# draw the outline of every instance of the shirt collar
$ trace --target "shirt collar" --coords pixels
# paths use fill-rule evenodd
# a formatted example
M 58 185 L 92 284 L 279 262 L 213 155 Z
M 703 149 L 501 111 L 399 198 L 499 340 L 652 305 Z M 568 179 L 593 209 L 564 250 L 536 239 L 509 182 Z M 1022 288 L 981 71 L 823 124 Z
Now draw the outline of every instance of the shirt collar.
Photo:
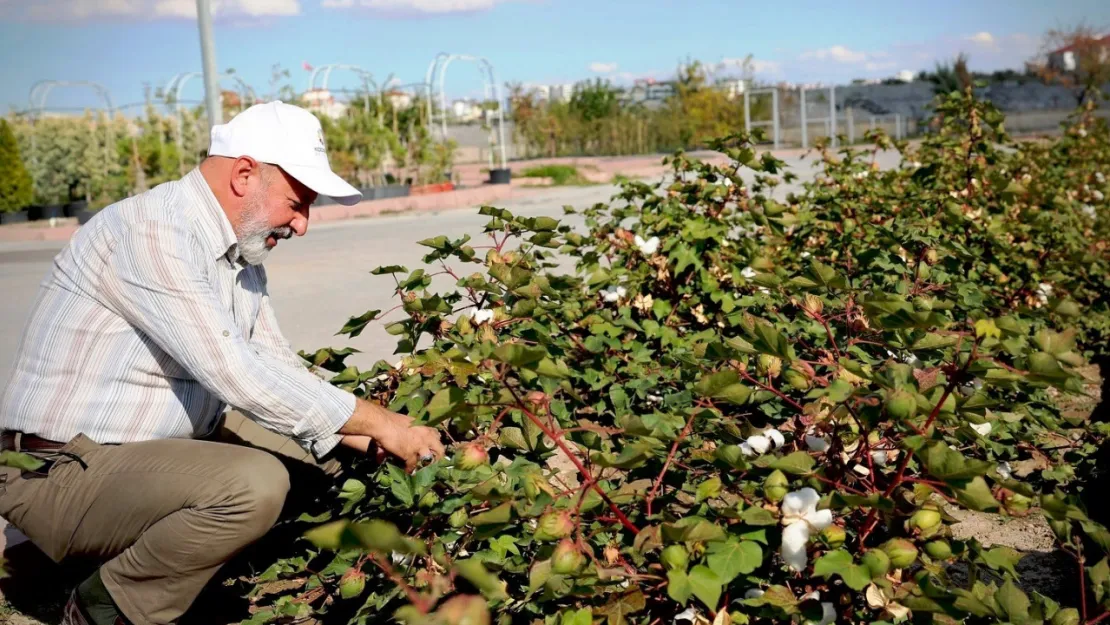
M 194 202 L 190 203 L 196 207 L 197 222 L 201 239 L 214 258 L 224 257 L 233 265 L 239 260 L 239 251 L 237 237 L 225 213 L 199 169 L 194 167 L 182 180 L 185 191 Z

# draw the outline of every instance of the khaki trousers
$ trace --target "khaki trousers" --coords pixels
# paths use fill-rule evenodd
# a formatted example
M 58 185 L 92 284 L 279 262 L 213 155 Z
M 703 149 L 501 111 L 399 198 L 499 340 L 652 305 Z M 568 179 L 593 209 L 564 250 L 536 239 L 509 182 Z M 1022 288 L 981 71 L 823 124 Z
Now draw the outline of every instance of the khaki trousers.
M 307 480 L 340 472 L 336 459 L 321 464 L 291 440 L 262 428 L 237 412 L 229 412 L 213 440 L 172 439 L 102 446 L 79 434 L 62 450 L 79 456 L 88 467 L 62 456 L 43 476 L 0 467 L 0 514 L 57 563 L 72 557 L 106 560 L 100 569 L 103 582 L 124 615 L 135 625 L 167 625 L 182 615 L 221 566 L 245 547 L 263 536 L 279 518 L 290 489 L 290 474 L 299 475 L 302 468 Z

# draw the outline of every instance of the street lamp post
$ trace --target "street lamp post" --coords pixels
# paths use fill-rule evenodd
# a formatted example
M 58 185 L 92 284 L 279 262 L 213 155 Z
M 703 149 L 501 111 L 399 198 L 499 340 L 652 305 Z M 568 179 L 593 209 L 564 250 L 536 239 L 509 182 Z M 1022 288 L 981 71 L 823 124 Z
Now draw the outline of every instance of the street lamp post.
M 219 87 L 219 75 L 216 69 L 215 45 L 213 40 L 211 6 L 210 0 L 197 0 L 197 14 L 200 39 L 209 130 L 214 126 L 222 123 L 222 106 Z

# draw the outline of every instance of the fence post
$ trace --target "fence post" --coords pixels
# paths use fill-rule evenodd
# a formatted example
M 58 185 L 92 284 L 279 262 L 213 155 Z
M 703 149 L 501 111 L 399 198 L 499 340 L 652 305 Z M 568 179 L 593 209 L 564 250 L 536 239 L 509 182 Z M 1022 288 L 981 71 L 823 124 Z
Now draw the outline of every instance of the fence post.
M 829 99 L 830 137 L 830 144 L 834 147 L 838 146 L 836 136 L 837 133 L 835 95 L 835 87 L 831 86 L 829 88 Z
M 902 140 L 902 119 L 900 114 L 895 114 L 895 126 L 896 140 Z
M 853 114 L 853 109 L 850 107 L 846 109 L 846 115 L 848 130 L 848 136 L 850 145 L 855 143 L 854 117 Z
M 744 108 L 745 132 L 750 133 L 751 120 L 750 119 L 750 95 L 749 91 L 746 87 L 743 95 L 744 103 Z
M 778 88 L 776 87 L 772 92 L 773 135 L 774 147 L 777 150 L 780 146 L 780 133 L 779 110 L 779 97 Z
M 800 112 L 801 134 L 802 149 L 808 149 L 808 140 L 806 102 L 806 91 L 803 86 L 800 90 Z

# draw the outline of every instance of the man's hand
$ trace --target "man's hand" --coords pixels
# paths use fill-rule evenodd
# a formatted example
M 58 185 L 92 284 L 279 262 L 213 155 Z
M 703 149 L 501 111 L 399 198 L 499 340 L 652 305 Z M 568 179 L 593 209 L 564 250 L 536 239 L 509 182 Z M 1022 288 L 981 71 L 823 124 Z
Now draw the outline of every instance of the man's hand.
M 433 428 L 412 425 L 412 418 L 389 411 L 376 404 L 359 399 L 354 414 L 339 432 L 345 435 L 344 444 L 365 450 L 369 447 L 371 438 L 383 450 L 401 459 L 409 471 L 415 470 L 422 464 L 433 461 L 444 456 L 445 452 L 438 431 Z

